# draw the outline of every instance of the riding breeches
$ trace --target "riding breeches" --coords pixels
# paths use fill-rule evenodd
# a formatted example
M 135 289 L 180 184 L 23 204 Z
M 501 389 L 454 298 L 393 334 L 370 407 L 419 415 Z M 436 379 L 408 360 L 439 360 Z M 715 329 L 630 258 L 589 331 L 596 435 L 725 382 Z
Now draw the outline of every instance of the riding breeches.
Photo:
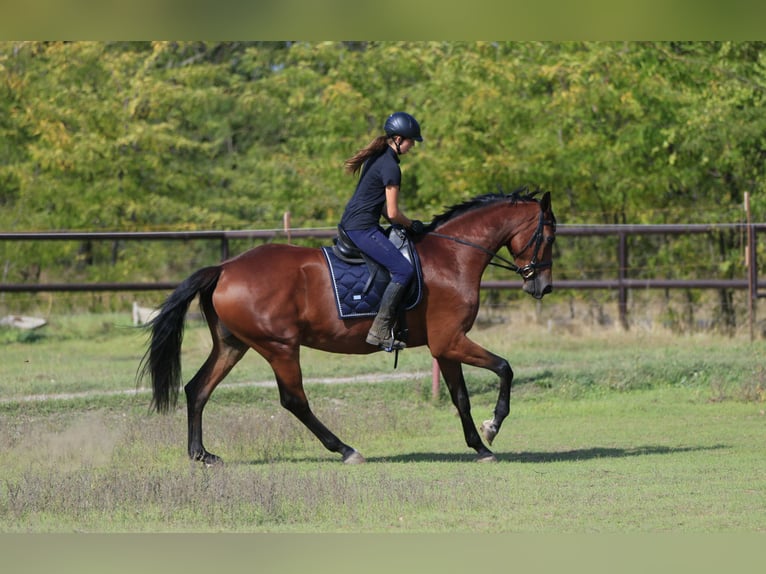
M 398 250 L 385 235 L 379 226 L 365 230 L 346 230 L 347 234 L 358 248 L 376 262 L 386 268 L 391 273 L 391 281 L 406 286 L 414 275 L 414 267 Z

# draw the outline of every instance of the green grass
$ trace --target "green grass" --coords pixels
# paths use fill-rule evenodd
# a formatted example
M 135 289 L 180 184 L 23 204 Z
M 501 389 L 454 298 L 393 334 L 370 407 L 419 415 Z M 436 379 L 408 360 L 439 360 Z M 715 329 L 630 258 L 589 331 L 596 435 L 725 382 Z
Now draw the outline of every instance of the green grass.
M 544 329 L 526 328 L 522 338 L 509 325 L 477 330 L 474 338 L 511 360 L 516 376 L 511 413 L 493 446 L 498 464 L 477 464 L 464 443 L 458 418 L 443 389 L 437 401 L 430 396 L 430 357 L 420 349 L 407 350 L 400 356 L 399 380 L 374 383 L 306 384 L 314 411 L 327 425 L 366 456 L 368 464 L 347 468 L 280 406 L 275 388 L 242 384 L 271 378 L 254 354 L 242 363 L 212 397 L 205 418 L 205 445 L 227 461 L 222 468 L 205 469 L 186 460 L 184 404 L 167 417 L 148 412 L 148 393 L 93 394 L 97 391 L 131 391 L 144 337 L 133 329 L 102 317 L 28 341 L 7 342 L 2 349 L 5 370 L 0 385 L 0 455 L 5 463 L 0 485 L 0 531 L 9 532 L 432 532 L 620 533 L 625 532 L 766 532 L 766 490 L 763 485 L 765 406 L 764 343 L 707 336 L 675 337 L 662 333 L 593 332 L 585 336 L 553 335 Z M 303 362 L 307 378 L 392 372 L 391 356 L 344 357 L 306 351 Z M 496 396 L 494 376 L 469 367 L 467 373 L 476 423 L 490 416 Z M 206 355 L 205 329 L 191 324 L 187 334 L 184 360 L 187 378 Z M 91 394 L 45 400 L 27 400 L 32 393 L 87 392 Z

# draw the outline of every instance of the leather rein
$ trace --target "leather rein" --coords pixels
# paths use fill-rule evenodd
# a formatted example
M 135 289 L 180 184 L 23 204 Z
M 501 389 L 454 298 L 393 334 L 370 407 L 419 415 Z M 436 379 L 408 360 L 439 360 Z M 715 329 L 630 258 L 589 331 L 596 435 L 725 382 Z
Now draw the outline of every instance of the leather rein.
M 456 237 L 435 232 L 427 232 L 428 235 L 445 239 L 476 249 L 485 253 L 491 257 L 489 264 L 498 267 L 518 273 L 525 280 L 530 280 L 536 275 L 537 270 L 547 268 L 552 266 L 552 262 L 537 262 L 538 252 L 543 240 L 543 228 L 546 224 L 555 226 L 555 222 L 546 220 L 541 210 L 539 217 L 537 229 L 533 235 L 521 251 L 521 253 L 525 252 L 529 247 L 534 246 L 534 250 L 532 259 L 529 264 L 520 267 L 513 262 L 492 251 L 472 242 Z

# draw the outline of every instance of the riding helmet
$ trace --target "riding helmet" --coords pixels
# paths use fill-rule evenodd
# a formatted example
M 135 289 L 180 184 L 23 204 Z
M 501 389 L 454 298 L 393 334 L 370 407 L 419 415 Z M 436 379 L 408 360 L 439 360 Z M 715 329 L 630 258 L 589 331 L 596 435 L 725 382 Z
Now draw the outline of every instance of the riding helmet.
M 387 136 L 391 137 L 395 135 L 399 135 L 405 138 L 409 138 L 419 142 L 423 142 L 419 124 L 413 116 L 404 112 L 395 112 L 389 116 L 384 125 L 384 129 Z

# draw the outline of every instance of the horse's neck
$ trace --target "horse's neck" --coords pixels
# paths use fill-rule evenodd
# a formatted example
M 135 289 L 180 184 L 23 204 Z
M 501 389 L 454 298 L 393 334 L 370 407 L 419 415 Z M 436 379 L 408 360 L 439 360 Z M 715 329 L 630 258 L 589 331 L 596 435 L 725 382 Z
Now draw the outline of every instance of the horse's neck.
M 525 211 L 520 210 L 524 204 L 518 204 L 511 207 L 501 206 L 496 206 L 494 210 L 489 212 L 484 210 L 468 213 L 446 223 L 435 231 L 470 242 L 494 252 L 504 245 L 508 244 L 517 227 L 521 224 L 526 222 Z M 510 217 L 511 213 L 509 209 L 513 210 L 514 217 Z M 518 217 L 514 216 L 518 210 Z

